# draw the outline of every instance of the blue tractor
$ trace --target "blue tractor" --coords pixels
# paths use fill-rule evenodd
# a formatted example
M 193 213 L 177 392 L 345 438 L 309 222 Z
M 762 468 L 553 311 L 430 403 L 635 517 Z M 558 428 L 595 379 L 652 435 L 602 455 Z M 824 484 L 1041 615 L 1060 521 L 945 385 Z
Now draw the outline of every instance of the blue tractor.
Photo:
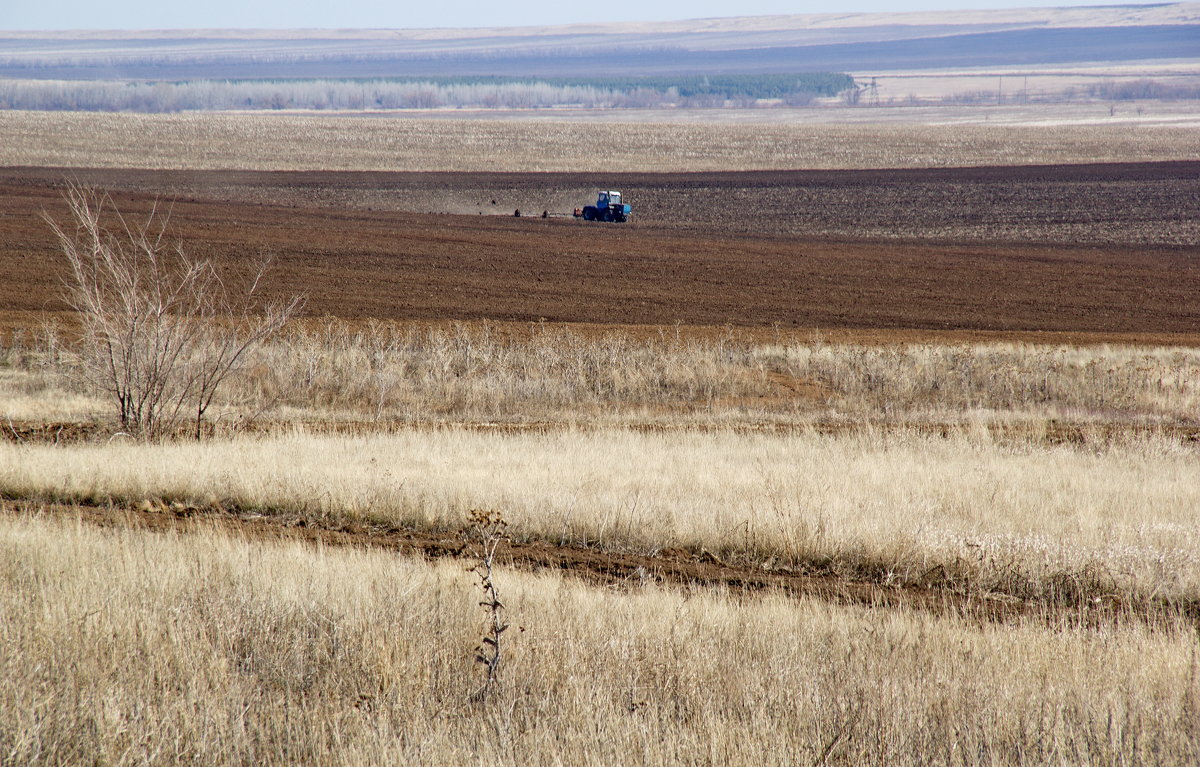
M 602 191 L 598 195 L 596 205 L 591 205 L 575 210 L 574 215 L 589 221 L 625 222 L 631 213 L 631 206 L 621 203 L 621 193 L 617 191 Z

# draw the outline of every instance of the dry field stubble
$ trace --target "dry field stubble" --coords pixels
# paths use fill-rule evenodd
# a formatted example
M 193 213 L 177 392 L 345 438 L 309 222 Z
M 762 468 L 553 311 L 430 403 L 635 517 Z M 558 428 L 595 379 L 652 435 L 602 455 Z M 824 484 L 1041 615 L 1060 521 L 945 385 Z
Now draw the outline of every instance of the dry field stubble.
M 1084 444 L 1051 445 L 1036 438 L 1052 413 L 1084 415 L 1100 427 L 1119 421 L 1186 423 L 1195 403 L 1195 350 L 1091 347 L 788 344 L 663 333 L 635 338 L 536 326 L 518 335 L 485 325 L 426 329 L 334 323 L 295 330 L 267 348 L 226 408 L 284 401 L 318 423 L 349 418 L 387 423 L 441 403 L 446 415 L 469 420 L 500 410 L 515 418 L 654 406 L 686 403 L 701 421 L 752 419 L 780 382 L 820 381 L 815 401 L 792 390 L 774 403 L 794 424 L 797 406 L 847 408 L 860 420 L 943 418 L 969 424 L 946 437 L 908 431 L 837 436 L 553 429 L 492 435 L 452 429 L 357 437 L 276 436 L 166 445 L 6 445 L 0 451 L 4 495 L 156 507 L 178 500 L 187 514 L 250 508 L 319 526 L 409 525 L 450 535 L 471 507 L 503 508 L 516 535 L 610 551 L 683 548 L 768 574 L 818 570 L 891 588 L 940 588 L 950 602 L 962 595 L 1032 604 L 1027 620 L 991 626 L 903 609 L 860 610 L 782 596 L 726 596 L 718 588 L 664 589 L 636 577 L 615 590 L 502 568 L 498 575 L 515 633 L 490 708 L 469 703 L 482 678 L 471 657 L 484 623 L 462 565 L 434 567 L 377 553 L 245 544 L 226 536 L 111 534 L 7 515 L 0 595 L 5 613 L 0 741 L 12 762 L 291 763 L 617 762 L 642 753 L 647 763 L 932 763 L 1084 762 L 1186 764 L 1196 759 L 1197 669 L 1191 611 L 1200 593 L 1193 447 L 1165 437 L 1116 438 L 1083 430 Z M 44 408 L 71 358 L 47 339 L 6 348 L 7 374 Z M 1168 604 L 1166 621 L 1097 620 L 1093 605 Z M 1034 430 L 1011 441 L 968 426 L 994 419 L 1030 422 Z
M 61 765 L 85 762 L 172 764 L 615 764 L 635 758 L 643 764 L 1192 764 L 1200 755 L 1195 634 L 1181 627 L 1112 626 L 1048 631 L 1041 621 L 985 628 L 968 621 L 878 610 L 833 608 L 819 602 L 654 588 L 596 589 L 557 577 L 500 571 L 511 629 L 501 679 L 482 706 L 471 699 L 483 679 L 471 657 L 484 625 L 476 591 L 457 564 L 431 565 L 364 550 L 313 550 L 295 545 L 260 545 L 209 535 L 165 536 L 125 530 L 103 532 L 65 522 L 9 517 L 0 522 L 0 648 L 0 744 L 7 763 Z
M 182 169 L 304 170 L 542 171 L 607 173 L 816 168 L 905 168 L 1193 160 L 1197 128 L 1165 125 L 996 125 L 990 124 L 912 125 L 679 123 L 420 119 L 403 116 L 373 117 L 203 113 L 175 115 L 0 111 L 0 166 Z
M 1184 348 L 1091 347 L 1081 348 L 1004 344 L 870 346 L 824 343 L 818 334 L 808 341 L 767 342 L 730 330 L 714 338 L 685 337 L 678 328 L 638 338 L 618 332 L 593 333 L 536 325 L 514 336 L 501 335 L 489 324 L 422 330 L 382 323 L 357 328 L 335 321 L 306 331 L 297 331 L 262 350 L 242 399 L 257 408 L 274 400 L 302 412 L 320 402 L 343 414 L 374 414 L 377 419 L 416 421 L 433 414 L 468 420 L 628 421 L 672 424 L 701 421 L 734 423 L 845 418 L 912 422 L 1061 419 L 1086 422 L 1189 423 L 1200 409 L 1200 385 L 1192 374 L 1200 365 L 1197 351 Z

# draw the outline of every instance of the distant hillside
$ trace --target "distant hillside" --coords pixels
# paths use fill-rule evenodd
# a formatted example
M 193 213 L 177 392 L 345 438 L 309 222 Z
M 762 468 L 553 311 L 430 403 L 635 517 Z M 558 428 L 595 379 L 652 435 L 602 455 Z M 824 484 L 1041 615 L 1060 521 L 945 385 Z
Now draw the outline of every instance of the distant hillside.
M 0 32 L 0 77 L 28 79 L 171 80 L 241 78 L 382 78 L 473 75 L 558 77 L 906 70 L 978 66 L 1012 66 L 1200 58 L 1200 2 L 1148 5 L 923 13 L 798 15 L 696 20 L 653 24 L 620 24 L 457 30 L 233 30 L 106 32 Z

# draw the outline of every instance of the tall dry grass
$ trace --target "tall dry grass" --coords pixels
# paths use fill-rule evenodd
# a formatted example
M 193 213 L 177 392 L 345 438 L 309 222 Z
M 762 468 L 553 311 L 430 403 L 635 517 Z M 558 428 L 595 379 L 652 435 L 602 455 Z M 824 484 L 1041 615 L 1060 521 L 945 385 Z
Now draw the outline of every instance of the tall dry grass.
M 1153 631 L 1138 625 L 1048 630 L 1041 622 L 994 627 L 903 612 L 837 608 L 821 603 L 641 587 L 598 589 L 550 575 L 534 576 L 500 569 L 513 628 L 503 673 L 484 706 L 471 702 L 481 677 L 472 650 L 484 629 L 475 586 L 459 564 L 430 565 L 375 552 L 256 544 L 215 535 L 167 536 L 5 516 L 0 528 L 0 751 L 6 764 L 501 764 L 794 765 L 1194 764 L 1200 756 L 1200 683 L 1194 634 L 1182 628 Z
M 0 496 L 106 504 L 179 503 L 303 518 L 323 525 L 368 524 L 450 530 L 474 507 L 503 510 L 515 537 L 646 553 L 677 547 L 769 569 L 813 569 L 900 585 L 934 582 L 962 590 L 1075 603 L 1113 593 L 1126 600 L 1200 600 L 1200 484 L 1197 479 L 1198 446 L 1162 437 L 1131 438 L 1111 443 L 1048 446 L 996 438 L 982 429 L 964 429 L 947 437 L 909 431 L 831 435 L 677 431 L 648 433 L 609 429 L 500 433 L 451 428 L 356 437 L 295 435 L 167 444 L 136 444 L 126 440 L 65 446 L 0 444 Z
M 57 327 L 47 324 L 35 329 L 18 328 L 6 335 L 0 333 L 0 421 L 23 420 L 79 420 L 96 418 L 101 410 L 101 404 L 97 395 L 80 386 L 78 377 L 71 374 L 78 364 L 78 357 L 70 351 Z
M 946 422 L 981 421 L 1043 423 L 1049 420 L 1124 425 L 1194 424 L 1200 411 L 1200 351 L 1194 349 L 1105 346 L 1083 347 L 993 343 L 876 346 L 826 343 L 821 339 L 768 343 L 735 333 L 697 339 L 673 328 L 639 335 L 616 331 L 593 333 L 552 325 L 523 328 L 477 324 L 422 327 L 384 323 L 351 324 L 335 320 L 292 329 L 246 355 L 244 375 L 228 380 L 217 425 L 239 424 L 254 416 L 315 421 L 362 420 L 389 424 L 419 421 L 534 421 L 666 424 L 749 422 L 806 423 L 815 421 Z M 61 395 L 65 413 L 78 417 L 86 391 L 69 385 L 77 362 L 54 332 L 0 345 L 0 417 L 41 418 Z

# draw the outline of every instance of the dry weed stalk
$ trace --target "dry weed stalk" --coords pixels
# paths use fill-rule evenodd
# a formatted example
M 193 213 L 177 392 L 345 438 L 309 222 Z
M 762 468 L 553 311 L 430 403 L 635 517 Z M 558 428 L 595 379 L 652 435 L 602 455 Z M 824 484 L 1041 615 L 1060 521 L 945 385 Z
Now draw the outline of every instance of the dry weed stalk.
M 469 514 L 468 524 L 464 532 L 469 542 L 475 545 L 478 561 L 470 570 L 478 575 L 484 598 L 480 603 L 488 615 L 488 623 L 480 645 L 476 649 L 475 661 L 484 665 L 486 669 L 486 678 L 483 685 L 472 695 L 475 700 L 483 702 L 497 683 L 503 655 L 501 643 L 503 632 L 509 627 L 503 617 L 504 606 L 494 579 L 494 564 L 496 552 L 501 543 L 509 538 L 507 530 L 508 525 L 500 512 L 494 510 L 472 509 Z

